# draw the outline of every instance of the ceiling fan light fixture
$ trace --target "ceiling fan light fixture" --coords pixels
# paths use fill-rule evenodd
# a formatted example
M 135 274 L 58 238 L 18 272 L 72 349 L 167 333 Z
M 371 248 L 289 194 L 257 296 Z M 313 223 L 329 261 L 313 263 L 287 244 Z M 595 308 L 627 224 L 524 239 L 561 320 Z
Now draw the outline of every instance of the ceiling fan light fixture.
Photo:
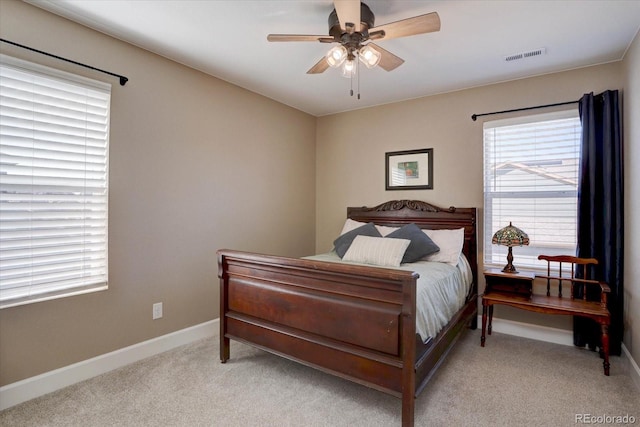
M 378 65 L 382 56 L 380 52 L 369 45 L 362 47 L 359 53 L 359 60 L 369 69 L 373 68 Z
M 321 74 L 329 68 L 342 67 L 342 76 L 351 77 L 359 73 L 360 61 L 368 68 L 379 66 L 386 71 L 393 71 L 405 61 L 371 41 L 375 40 L 399 38 L 440 31 L 440 19 L 437 11 L 396 21 L 375 28 L 375 16 L 369 7 L 360 1 L 352 0 L 333 0 L 334 9 L 328 16 L 329 36 L 321 35 L 287 34 L 268 34 L 266 39 L 270 42 L 279 42 L 290 41 L 294 42 L 309 41 L 324 43 L 336 43 L 340 45 L 331 49 L 323 56 L 308 70 L 306 74 Z
M 342 69 L 342 76 L 348 78 L 350 78 L 355 75 L 356 71 L 356 61 L 353 59 L 349 59 L 344 62 Z
M 326 55 L 326 60 L 329 66 L 333 68 L 336 68 L 343 64 L 347 57 L 347 50 L 344 46 L 340 45 L 341 46 L 336 46 L 329 50 Z

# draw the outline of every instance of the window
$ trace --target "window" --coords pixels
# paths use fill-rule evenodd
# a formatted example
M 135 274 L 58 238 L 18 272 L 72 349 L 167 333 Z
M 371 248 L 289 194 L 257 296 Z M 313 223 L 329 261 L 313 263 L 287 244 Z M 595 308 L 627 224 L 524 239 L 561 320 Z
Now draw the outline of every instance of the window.
M 564 254 L 575 255 L 577 235 L 577 192 L 581 126 L 577 110 L 486 122 L 484 128 L 484 264 L 502 266 L 506 264 L 507 247 L 492 245 L 491 240 L 494 233 L 511 222 L 529 235 L 530 246 L 516 247 L 513 251 L 515 267 L 543 267 L 536 258 L 540 254 Z
M 110 85 L 1 55 L 0 63 L 0 307 L 7 307 L 64 296 L 107 289 L 108 140 L 109 126 Z

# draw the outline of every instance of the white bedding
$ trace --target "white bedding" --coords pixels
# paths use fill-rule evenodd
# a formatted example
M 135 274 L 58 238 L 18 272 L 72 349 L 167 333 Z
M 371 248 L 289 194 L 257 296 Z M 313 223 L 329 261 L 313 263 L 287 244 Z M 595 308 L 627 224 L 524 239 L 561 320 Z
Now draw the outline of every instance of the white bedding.
M 424 342 L 433 337 L 444 327 L 455 313 L 464 305 L 465 299 L 472 282 L 472 273 L 468 261 L 464 255 L 460 255 L 458 264 L 454 266 L 446 263 L 422 261 L 405 264 L 392 268 L 417 272 L 420 276 L 417 282 L 416 303 L 417 307 L 416 324 L 416 331 Z M 322 261 L 346 263 L 334 251 L 304 258 Z

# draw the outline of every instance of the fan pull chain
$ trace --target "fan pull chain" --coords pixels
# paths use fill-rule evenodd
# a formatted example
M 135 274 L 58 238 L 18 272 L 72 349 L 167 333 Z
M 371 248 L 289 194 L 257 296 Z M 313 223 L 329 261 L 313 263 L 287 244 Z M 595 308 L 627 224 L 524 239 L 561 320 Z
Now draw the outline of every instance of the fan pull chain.
M 350 76 L 350 96 L 353 96 L 354 93 L 353 88 L 353 73 L 351 73 Z
M 358 61 L 354 59 L 356 69 L 356 73 L 352 73 L 350 75 L 350 96 L 354 96 L 353 83 L 353 78 L 354 74 L 356 75 L 357 81 L 357 99 L 360 100 L 360 65 Z
M 358 60 L 356 64 L 357 70 L 356 68 L 357 74 L 357 91 L 358 89 L 357 99 L 360 100 L 360 73 L 359 75 L 360 68 L 360 64 Z

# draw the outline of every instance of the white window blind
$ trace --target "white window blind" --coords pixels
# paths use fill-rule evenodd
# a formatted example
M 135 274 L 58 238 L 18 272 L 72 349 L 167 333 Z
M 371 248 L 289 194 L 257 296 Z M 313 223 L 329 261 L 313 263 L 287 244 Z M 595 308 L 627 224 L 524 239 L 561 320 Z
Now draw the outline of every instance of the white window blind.
M 581 125 L 577 110 L 486 122 L 484 128 L 484 265 L 505 266 L 508 248 L 491 244 L 493 234 L 510 223 L 526 232 L 531 240 L 529 246 L 513 248 L 514 263 L 515 267 L 533 268 L 545 266 L 536 259 L 539 254 L 562 254 L 575 255 L 577 235 L 577 194 Z
M 107 237 L 108 191 L 108 139 L 109 133 L 110 85 L 0 55 L 0 307 L 7 307 L 69 295 L 106 289 L 108 280 Z

